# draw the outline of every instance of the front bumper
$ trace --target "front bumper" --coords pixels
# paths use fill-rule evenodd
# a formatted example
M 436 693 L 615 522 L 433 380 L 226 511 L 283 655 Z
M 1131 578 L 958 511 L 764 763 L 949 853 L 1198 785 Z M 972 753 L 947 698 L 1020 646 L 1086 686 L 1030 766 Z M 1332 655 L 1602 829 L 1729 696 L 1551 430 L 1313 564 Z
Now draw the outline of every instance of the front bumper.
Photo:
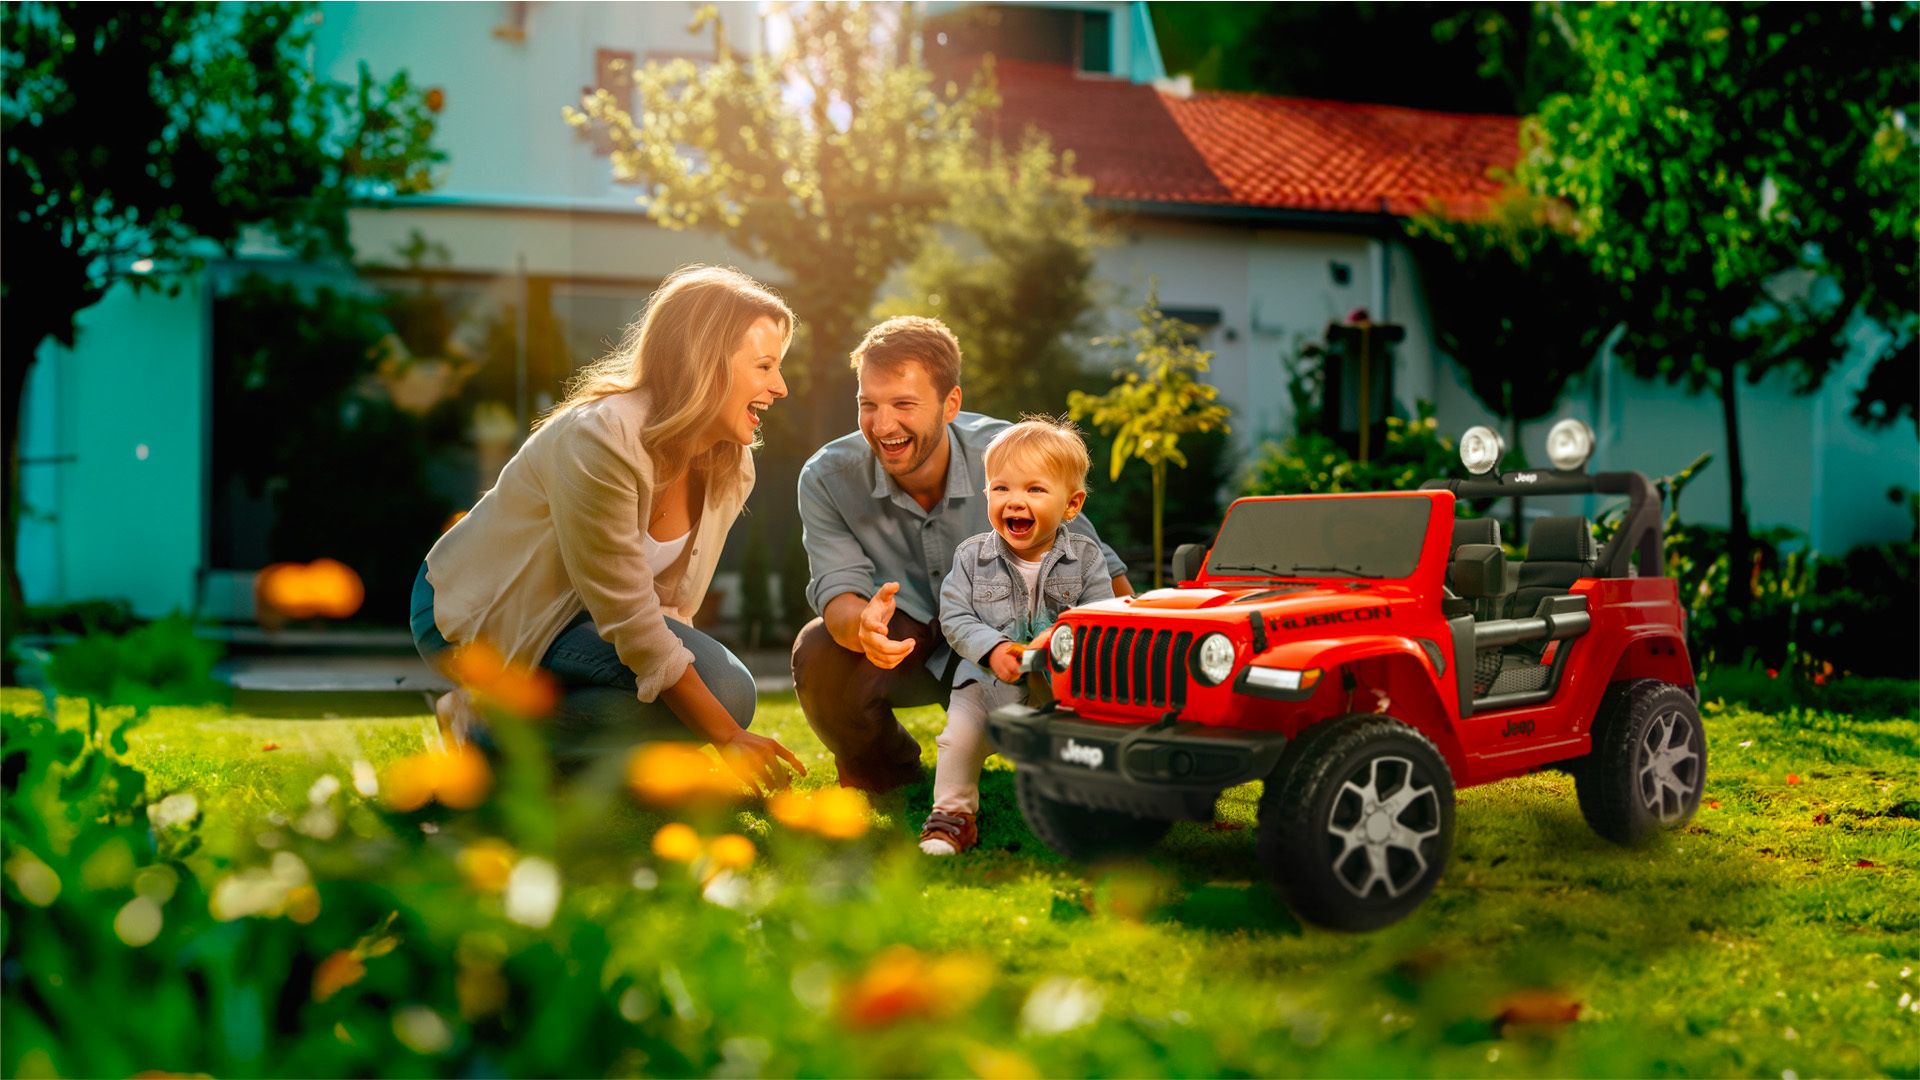
M 988 718 L 988 733 L 995 747 L 1038 785 L 1043 795 L 1061 802 L 1147 818 L 1211 820 L 1218 795 L 1227 788 L 1269 776 L 1288 741 L 1280 733 L 1218 728 L 1194 723 L 1169 722 L 1132 726 L 1086 721 L 1065 708 L 1012 705 L 996 711 Z

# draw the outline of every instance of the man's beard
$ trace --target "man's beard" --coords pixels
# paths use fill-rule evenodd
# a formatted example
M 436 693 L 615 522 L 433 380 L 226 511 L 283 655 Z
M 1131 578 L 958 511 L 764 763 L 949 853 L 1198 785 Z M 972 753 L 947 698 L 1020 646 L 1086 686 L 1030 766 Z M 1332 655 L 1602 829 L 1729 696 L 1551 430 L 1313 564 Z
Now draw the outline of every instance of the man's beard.
M 880 445 L 881 440 L 868 435 L 870 446 L 885 471 L 892 476 L 902 476 L 911 474 L 929 460 L 938 445 L 939 428 L 929 432 L 906 432 L 909 441 L 903 453 L 897 457 L 889 456 Z

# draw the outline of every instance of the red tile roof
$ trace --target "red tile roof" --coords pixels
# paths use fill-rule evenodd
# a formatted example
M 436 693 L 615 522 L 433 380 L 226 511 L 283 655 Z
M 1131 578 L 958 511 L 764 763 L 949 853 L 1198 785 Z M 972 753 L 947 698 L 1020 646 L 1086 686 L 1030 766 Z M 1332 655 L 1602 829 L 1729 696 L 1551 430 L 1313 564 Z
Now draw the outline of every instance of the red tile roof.
M 1489 173 L 1510 168 L 1519 157 L 1518 117 L 1431 112 L 1401 107 L 1203 91 L 1184 97 L 1120 80 L 1080 77 L 1064 67 L 1001 61 L 996 70 L 1003 103 L 998 120 L 1000 134 L 1010 137 L 1030 124 L 1050 134 L 1057 147 L 1074 151 L 1077 171 L 1093 179 L 1095 197 L 1153 203 L 1217 205 L 1267 209 L 1408 215 L 1438 203 L 1456 212 L 1473 212 L 1502 188 Z

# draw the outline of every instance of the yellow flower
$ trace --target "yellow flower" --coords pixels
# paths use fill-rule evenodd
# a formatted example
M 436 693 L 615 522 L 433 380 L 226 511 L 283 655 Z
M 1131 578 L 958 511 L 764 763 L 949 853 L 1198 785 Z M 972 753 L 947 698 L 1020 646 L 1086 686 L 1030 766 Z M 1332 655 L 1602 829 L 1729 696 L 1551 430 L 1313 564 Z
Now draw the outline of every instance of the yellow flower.
M 789 788 L 779 791 L 768 799 L 767 808 L 771 816 L 783 826 L 797 830 L 809 830 L 813 827 L 816 804 L 810 794 Z
M 698 858 L 702 851 L 702 843 L 697 833 L 685 823 L 673 822 L 661 827 L 653 838 L 652 849 L 656 856 L 669 861 L 689 863 Z
M 315 887 L 310 884 L 296 886 L 289 891 L 286 900 L 286 915 L 292 921 L 301 925 L 310 924 L 316 920 L 321 912 L 321 899 Z
M 751 840 L 739 834 L 726 834 L 714 839 L 708 847 L 708 857 L 718 867 L 725 869 L 742 869 L 754 863 L 757 852 Z
M 484 754 L 470 744 L 444 751 L 430 751 L 399 760 L 388 766 L 379 788 L 389 808 L 403 812 L 414 811 L 435 800 L 452 809 L 471 809 L 483 802 L 491 787 L 491 771 Z
M 365 963 L 353 951 L 341 950 L 330 955 L 317 966 L 313 975 L 312 988 L 313 999 L 317 1002 L 324 1002 L 339 992 L 359 981 L 366 973 Z
M 627 776 L 629 786 L 637 798 L 652 805 L 667 807 L 699 802 L 722 802 L 739 798 L 741 787 L 731 776 L 716 769 L 712 760 L 696 745 L 679 742 L 660 742 L 643 745 L 629 758 Z
M 981 1080 L 1037 1080 L 1040 1074 L 1032 1063 L 1019 1054 L 985 1045 L 977 1044 L 968 1048 L 965 1055 L 969 1066 Z
M 906 1019 L 951 1017 L 971 1007 L 990 988 L 993 972 L 989 961 L 971 954 L 953 954 L 929 959 L 907 946 L 894 946 L 874 956 L 865 972 L 844 990 L 839 1004 L 842 1022 L 852 1028 L 872 1028 Z
M 854 839 L 866 834 L 871 822 L 870 806 L 864 794 L 856 789 L 835 787 L 823 790 L 815 796 L 813 827 L 821 836 L 831 839 Z
M 462 877 L 468 887 L 478 892 L 499 893 L 507 887 L 515 859 L 514 849 L 502 840 L 487 838 L 475 842 L 462 849 L 458 857 L 458 866 Z
M 448 669 L 453 678 L 472 693 L 481 704 L 523 719 L 540 719 L 550 714 L 558 701 L 559 689 L 551 674 L 541 669 L 510 662 L 488 642 L 477 640 L 456 648 Z

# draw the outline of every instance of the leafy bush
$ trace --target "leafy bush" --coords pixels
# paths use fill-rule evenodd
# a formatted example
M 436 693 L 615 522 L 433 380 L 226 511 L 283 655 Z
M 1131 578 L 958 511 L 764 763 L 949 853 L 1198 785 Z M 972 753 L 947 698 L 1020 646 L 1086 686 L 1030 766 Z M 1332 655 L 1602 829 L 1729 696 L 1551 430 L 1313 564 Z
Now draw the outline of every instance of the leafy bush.
M 191 620 L 176 614 L 119 635 L 98 631 L 53 651 L 47 667 L 46 677 L 59 692 L 86 698 L 98 705 L 130 705 L 142 710 L 157 704 L 210 702 L 222 699 L 225 689 L 211 674 L 221 654 L 220 645 L 197 637 Z
M 1366 462 L 1360 462 L 1330 437 L 1304 428 L 1278 442 L 1269 441 L 1263 446 L 1250 471 L 1243 493 L 1253 495 L 1412 490 L 1428 479 L 1453 474 L 1459 462 L 1452 441 L 1439 434 L 1433 403 L 1422 399 L 1413 418 L 1387 417 L 1385 445 Z

